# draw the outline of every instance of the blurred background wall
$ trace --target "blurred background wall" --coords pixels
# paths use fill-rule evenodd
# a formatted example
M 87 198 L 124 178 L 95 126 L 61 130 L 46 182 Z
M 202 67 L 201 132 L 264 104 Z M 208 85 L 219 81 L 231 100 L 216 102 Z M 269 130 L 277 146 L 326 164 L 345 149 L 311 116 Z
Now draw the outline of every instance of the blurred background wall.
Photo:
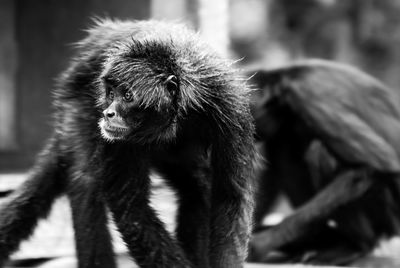
M 149 17 L 151 11 L 147 0 L 116 0 L 112 1 L 92 0 L 87 1 L 73 0 L 50 0 L 26 1 L 0 0 L 0 12 L 8 16 L 0 16 L 1 33 L 0 40 L 0 49 L 1 53 L 0 66 L 1 77 L 0 84 L 1 99 L 0 104 L 0 113 L 9 115 L 0 117 L 0 146 L 0 170 L 12 170 L 25 169 L 31 165 L 36 154 L 44 144 L 46 139 L 51 133 L 51 90 L 54 84 L 56 76 L 67 66 L 67 60 L 72 54 L 72 48 L 71 44 L 84 36 L 82 29 L 87 28 L 91 24 L 90 17 L 96 15 L 102 16 L 107 15 L 115 17 L 144 19 Z M 3 131 L 11 126 L 12 131 Z M 12 67 L 12 71 L 8 69 L 10 63 Z
M 91 17 L 95 16 L 127 19 L 145 19 L 150 18 L 180 20 L 201 31 L 202 35 L 223 54 L 235 59 L 241 59 L 240 64 L 246 65 L 259 64 L 274 67 L 296 59 L 311 57 L 332 59 L 353 64 L 380 79 L 396 90 L 400 87 L 400 0 L 194 0 L 112 0 L 38 0 L 34 1 L 14 0 L 0 0 L 0 172 L 19 171 L 24 170 L 31 166 L 35 157 L 51 132 L 51 90 L 58 74 L 67 67 L 67 62 L 73 52 L 72 43 L 84 37 L 84 29 L 91 25 Z

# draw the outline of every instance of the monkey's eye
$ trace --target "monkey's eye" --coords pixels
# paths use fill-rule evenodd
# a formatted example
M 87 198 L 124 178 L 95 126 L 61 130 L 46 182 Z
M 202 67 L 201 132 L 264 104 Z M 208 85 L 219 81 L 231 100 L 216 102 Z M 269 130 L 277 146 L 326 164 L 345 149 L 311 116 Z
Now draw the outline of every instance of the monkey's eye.
M 108 93 L 108 98 L 111 100 L 115 99 L 114 98 L 114 91 L 113 90 L 109 90 Z
M 128 102 L 132 101 L 133 97 L 133 95 L 131 91 L 126 91 L 128 92 L 125 92 L 124 96 L 124 100 Z
M 175 75 L 171 75 L 166 79 L 165 83 L 168 91 L 172 94 L 176 94 L 176 93 L 178 89 L 178 79 Z

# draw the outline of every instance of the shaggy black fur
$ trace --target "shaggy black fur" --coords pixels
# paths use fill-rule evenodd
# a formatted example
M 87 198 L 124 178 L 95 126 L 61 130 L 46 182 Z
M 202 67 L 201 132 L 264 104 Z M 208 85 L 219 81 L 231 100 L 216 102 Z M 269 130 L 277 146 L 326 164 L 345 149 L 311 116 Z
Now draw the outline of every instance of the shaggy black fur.
M 375 79 L 351 67 L 326 61 L 309 60 L 289 67 L 276 70 L 260 70 L 250 79 L 261 89 L 254 94 L 253 110 L 259 139 L 265 143 L 262 150 L 268 163 L 260 173 L 260 186 L 255 215 L 255 221 L 259 226 L 262 219 L 268 212 L 279 190 L 286 194 L 294 207 L 298 207 L 294 214 L 275 227 L 255 233 L 251 243 L 253 249 L 250 259 L 254 261 L 268 261 L 268 252 L 279 249 L 287 253 L 286 260 L 339 265 L 348 263 L 370 252 L 381 239 L 399 234 L 400 228 L 400 182 L 398 178 L 400 149 L 400 112 L 393 93 Z
M 55 120 L 54 132 L 29 179 L 2 208 L 0 214 L 0 264 L 18 248 L 19 243 L 31 234 L 38 220 L 47 215 L 55 198 L 66 192 L 71 200 L 79 267 L 115 267 L 106 219 L 109 210 L 132 256 L 140 267 L 242 267 L 246 254 L 252 210 L 252 173 L 255 154 L 253 142 L 254 129 L 248 103 L 248 88 L 235 72 L 231 63 L 221 59 L 192 32 L 180 25 L 151 21 L 136 22 L 102 20 L 88 31 L 88 37 L 77 44 L 78 53 L 67 70 L 62 75 L 54 92 Z M 168 233 L 149 204 L 149 169 L 154 169 L 161 173 L 176 190 L 179 198 L 178 221 L 176 235 L 177 243 Z

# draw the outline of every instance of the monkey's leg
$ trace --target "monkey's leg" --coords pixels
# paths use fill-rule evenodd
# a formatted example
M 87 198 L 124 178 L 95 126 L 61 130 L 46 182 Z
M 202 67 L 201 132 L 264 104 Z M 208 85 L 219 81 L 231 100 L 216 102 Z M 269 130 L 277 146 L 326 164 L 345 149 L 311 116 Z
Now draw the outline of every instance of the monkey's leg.
M 210 230 L 209 226 L 210 220 L 210 189 L 209 167 L 204 166 L 202 160 L 198 160 L 191 165 L 172 165 L 164 166 L 160 171 L 170 182 L 173 187 L 178 191 L 179 203 L 177 219 L 177 231 L 176 229 L 177 238 L 190 261 L 197 267 L 205 268 L 209 267 L 209 242 Z M 183 159 L 180 163 L 184 161 Z
M 88 181 L 90 178 L 84 176 L 79 178 L 83 181 L 73 181 L 68 194 L 70 199 L 72 212 L 74 229 L 75 233 L 76 249 L 78 260 L 78 268 L 115 268 L 116 266 L 111 238 L 107 224 L 108 222 L 105 203 L 101 195 L 101 190 L 93 181 Z
M 55 199 L 65 190 L 65 165 L 59 158 L 59 151 L 56 145 L 56 139 L 51 139 L 39 157 L 39 160 L 31 172 L 27 181 L 15 191 L 5 203 L 1 205 L 0 216 L 0 265 L 1 267 L 10 254 L 17 250 L 21 241 L 27 238 L 33 231 L 39 219 L 47 216 Z
M 335 210 L 342 206 L 363 196 L 371 186 L 374 179 L 383 179 L 378 177 L 373 176 L 371 171 L 365 170 L 350 171 L 340 175 L 331 183 L 329 184 L 311 200 L 301 207 L 292 215 L 287 218 L 280 224 L 266 231 L 254 235 L 251 241 L 252 256 L 252 260 L 262 261 L 263 257 L 271 250 L 276 249 L 286 244 L 291 243 L 300 238 L 307 235 L 310 230 L 312 230 L 314 224 L 329 217 Z
M 253 233 L 263 228 L 262 222 L 265 216 L 269 213 L 281 190 L 277 182 L 277 178 L 271 173 L 269 168 L 266 163 L 259 163 L 256 168 L 255 176 L 257 180 L 256 191 L 255 190 L 256 197 L 254 213 L 253 222 L 254 220 L 254 226 Z M 265 145 L 261 145 L 259 151 L 260 152 L 265 152 Z M 267 157 L 263 155 L 265 158 Z
M 146 156 L 137 152 L 135 156 L 128 156 L 129 162 L 124 159 L 114 158 L 115 162 L 111 163 L 104 170 L 103 176 L 105 176 L 103 188 L 107 202 L 112 213 L 116 224 L 122 235 L 123 239 L 127 245 L 130 253 L 140 267 L 162 268 L 177 267 L 187 268 L 191 266 L 184 254 L 182 250 L 166 230 L 163 224 L 149 204 L 149 184 L 148 169 Z
M 397 204 L 399 204 L 397 197 L 398 187 L 391 183 L 399 180 L 395 176 L 391 179 L 376 179 L 370 191 L 361 198 L 351 204 L 347 207 L 342 208 L 329 217 L 329 222 L 335 223 L 334 228 L 328 226 L 324 220 L 326 231 L 318 233 L 317 245 L 312 255 L 303 250 L 298 252 L 304 262 L 316 264 L 345 265 L 370 253 L 377 245 L 382 237 L 390 237 L 397 233 L 398 219 L 399 212 Z

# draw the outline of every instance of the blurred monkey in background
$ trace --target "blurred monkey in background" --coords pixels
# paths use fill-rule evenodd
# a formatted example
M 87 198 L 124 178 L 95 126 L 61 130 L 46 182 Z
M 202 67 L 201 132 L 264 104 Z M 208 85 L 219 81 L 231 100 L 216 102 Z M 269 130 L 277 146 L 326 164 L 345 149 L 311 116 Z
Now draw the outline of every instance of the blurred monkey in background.
M 381 239 L 399 234 L 400 228 L 400 162 L 400 112 L 394 94 L 381 83 L 370 76 L 350 66 L 321 60 L 308 60 L 282 68 L 273 70 L 260 69 L 249 73 L 250 81 L 259 88 L 253 95 L 252 111 L 255 119 L 258 139 L 263 142 L 261 151 L 268 163 L 259 172 L 259 185 L 255 215 L 256 229 L 250 244 L 250 261 L 268 262 L 274 260 L 272 252 L 277 251 L 285 255 L 285 260 L 322 264 L 345 265 L 371 252 Z M 278 192 L 284 193 L 295 208 L 295 212 L 277 225 L 267 229 L 261 227 L 261 221 L 269 211 Z

